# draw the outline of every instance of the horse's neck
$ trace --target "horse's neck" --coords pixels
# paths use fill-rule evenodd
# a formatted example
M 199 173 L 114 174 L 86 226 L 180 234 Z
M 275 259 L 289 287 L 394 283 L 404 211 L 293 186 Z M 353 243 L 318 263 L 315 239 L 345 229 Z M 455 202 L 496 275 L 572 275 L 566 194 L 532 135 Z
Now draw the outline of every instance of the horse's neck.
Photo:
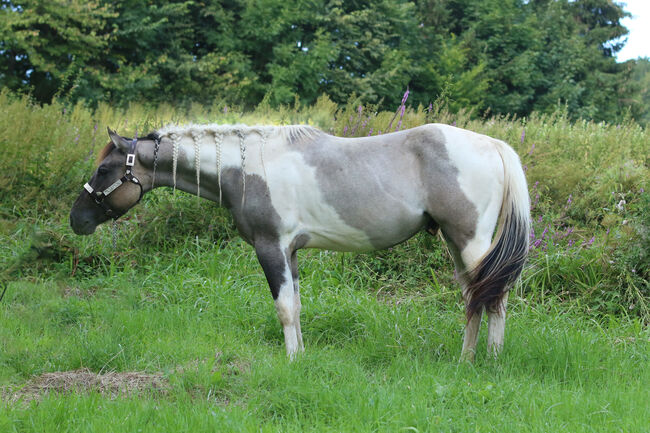
M 156 187 L 161 186 L 167 186 L 207 198 L 220 203 L 227 199 L 228 192 L 234 188 L 228 182 L 238 181 L 230 176 L 224 176 L 224 172 L 231 172 L 235 170 L 244 174 L 254 161 L 253 155 L 259 154 L 259 146 L 264 144 L 270 134 L 251 132 L 224 131 L 208 131 L 194 134 L 170 134 L 162 138 L 154 182 Z

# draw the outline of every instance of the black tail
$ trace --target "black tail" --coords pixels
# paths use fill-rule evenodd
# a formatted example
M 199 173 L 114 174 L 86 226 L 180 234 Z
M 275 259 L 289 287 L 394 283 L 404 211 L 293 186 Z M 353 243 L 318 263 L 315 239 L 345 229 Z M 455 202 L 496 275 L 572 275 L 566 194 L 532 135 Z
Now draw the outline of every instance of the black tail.
M 488 251 L 481 260 L 469 273 L 471 280 L 466 290 L 468 295 L 467 315 L 468 319 L 484 307 L 489 311 L 495 311 L 500 307 L 504 295 L 514 283 L 521 273 L 527 257 L 529 248 L 530 214 L 529 215 L 530 203 L 525 176 L 517 154 L 509 146 L 502 142 L 498 142 L 497 149 L 502 158 L 504 166 L 504 193 L 497 232 Z

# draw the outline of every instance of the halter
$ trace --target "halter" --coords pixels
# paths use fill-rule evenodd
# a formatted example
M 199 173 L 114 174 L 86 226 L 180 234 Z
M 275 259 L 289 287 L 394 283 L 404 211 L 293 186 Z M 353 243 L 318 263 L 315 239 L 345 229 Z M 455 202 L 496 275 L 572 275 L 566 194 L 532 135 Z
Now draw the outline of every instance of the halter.
M 121 212 L 114 209 L 107 203 L 104 200 L 121 185 L 127 182 L 131 182 L 139 186 L 140 190 L 139 198 L 134 205 L 140 201 L 143 195 L 143 188 L 140 181 L 133 175 L 132 171 L 135 161 L 135 153 L 137 142 L 137 138 L 134 138 L 131 142 L 129 152 L 127 153 L 125 165 L 126 167 L 124 176 L 116 181 L 104 190 L 102 191 L 96 191 L 88 182 L 83 187 L 99 206 L 101 206 L 107 216 L 116 220 L 124 214 L 126 210 Z

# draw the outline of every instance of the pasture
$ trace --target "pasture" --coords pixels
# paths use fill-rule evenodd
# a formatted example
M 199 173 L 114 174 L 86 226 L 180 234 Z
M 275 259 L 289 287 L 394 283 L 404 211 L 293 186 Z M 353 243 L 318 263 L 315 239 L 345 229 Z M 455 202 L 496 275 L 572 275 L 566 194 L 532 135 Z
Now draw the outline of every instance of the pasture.
M 272 110 L 263 105 L 246 114 L 232 107 L 187 107 L 183 110 L 135 105 L 122 112 L 101 104 L 95 111 L 55 103 L 41 107 L 1 92 L 0 103 L 8 113 L 0 119 L 0 273 L 9 288 L 0 305 L 0 430 L 7 431 L 493 431 L 641 432 L 650 430 L 650 328 L 650 260 L 650 199 L 648 195 L 650 135 L 632 122 L 616 125 L 587 122 L 570 123 L 562 111 L 523 119 L 491 118 L 474 120 L 466 113 L 452 114 L 440 107 L 414 107 L 392 113 L 377 113 L 352 101 L 341 110 L 323 97 L 314 106 Z M 107 141 L 105 125 L 124 135 L 144 134 L 155 125 L 177 121 L 214 121 L 222 123 L 311 123 L 338 135 L 364 135 L 436 121 L 456 125 L 505 140 L 515 148 L 526 166 L 534 216 L 530 260 L 510 298 L 504 352 L 497 361 L 487 356 L 484 323 L 475 364 L 458 363 L 464 324 L 463 308 L 450 257 L 439 239 L 423 234 L 387 251 L 355 255 L 313 250 L 300 252 L 303 334 L 307 351 L 290 364 L 285 357 L 281 327 L 254 251 L 239 238 L 226 212 L 188 195 L 157 189 L 120 221 L 117 248 L 113 249 L 109 224 L 89 237 L 74 236 L 67 223 L 69 207 L 94 167 L 94 155 Z

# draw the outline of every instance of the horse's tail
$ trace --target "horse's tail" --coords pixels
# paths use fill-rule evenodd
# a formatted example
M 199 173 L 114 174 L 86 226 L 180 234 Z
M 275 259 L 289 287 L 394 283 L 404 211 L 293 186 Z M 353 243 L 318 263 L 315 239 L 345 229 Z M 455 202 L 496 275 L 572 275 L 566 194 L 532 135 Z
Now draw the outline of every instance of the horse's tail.
M 527 257 L 529 248 L 530 216 L 530 202 L 525 175 L 518 156 L 512 148 L 503 142 L 495 140 L 497 150 L 502 158 L 504 169 L 504 190 L 497 231 L 488 250 L 477 265 L 469 271 L 470 282 L 466 290 L 469 300 L 467 307 L 467 318 L 470 318 L 484 307 L 489 311 L 495 311 L 500 307 L 505 294 L 520 275 Z

